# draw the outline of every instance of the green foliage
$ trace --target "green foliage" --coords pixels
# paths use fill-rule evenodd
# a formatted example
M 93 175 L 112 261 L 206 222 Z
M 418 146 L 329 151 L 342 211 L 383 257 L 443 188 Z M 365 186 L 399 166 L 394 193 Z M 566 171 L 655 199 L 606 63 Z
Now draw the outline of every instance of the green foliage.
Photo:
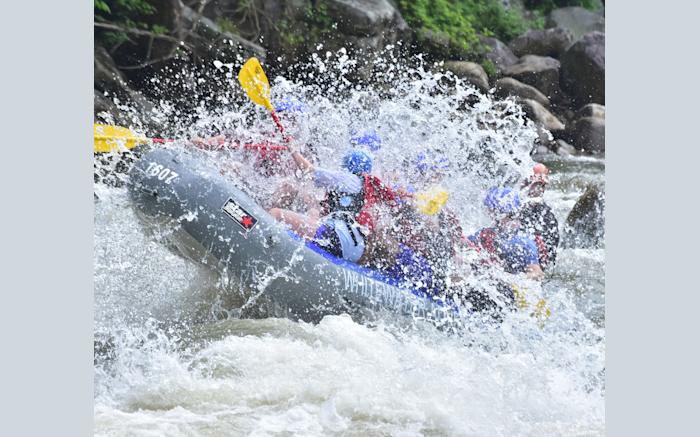
M 110 21 L 114 23 L 126 22 L 128 20 L 137 20 L 145 16 L 152 15 L 157 10 L 146 0 L 94 0 L 95 17 L 104 21 Z
M 148 24 L 147 19 L 156 12 L 155 7 L 147 0 L 94 0 L 94 9 L 95 21 L 112 24 L 123 28 L 132 29 L 136 28 L 150 31 L 156 34 L 163 34 L 169 31 L 164 26 Z M 95 37 L 97 42 L 107 47 L 113 46 L 129 39 L 125 32 L 113 31 L 110 30 L 97 32 Z
M 94 3 L 95 11 L 101 13 L 107 13 L 107 14 L 111 13 L 111 9 L 110 8 L 106 2 L 101 0 L 95 0 Z
M 449 41 L 450 53 L 460 52 L 467 56 L 471 55 L 478 56 L 482 51 L 478 39 L 478 35 L 494 36 L 506 42 L 534 26 L 517 11 L 513 9 L 506 9 L 500 0 L 399 0 L 398 3 L 403 16 L 411 27 L 417 30 L 419 41 L 429 36 L 446 37 Z
M 278 28 L 280 39 L 282 43 L 286 48 L 290 49 L 294 49 L 302 45 L 305 41 L 305 37 L 302 32 L 300 32 L 298 27 L 295 26 L 285 19 L 282 19 L 278 24 Z
M 281 42 L 283 46 L 292 51 L 300 49 L 309 48 L 332 37 L 336 33 L 335 24 L 328 12 L 326 2 L 309 2 L 303 13 L 303 20 L 299 22 L 295 20 L 290 20 L 282 19 L 277 25 Z
M 222 31 L 233 34 L 238 34 L 239 31 L 235 23 L 229 19 L 225 17 L 219 17 L 216 23 L 221 29 Z
M 497 75 L 497 70 L 495 65 L 490 59 L 486 59 L 481 62 L 481 65 L 488 76 L 490 80 L 491 79 L 495 78 Z
M 332 19 L 328 13 L 326 2 L 316 2 L 315 6 L 309 4 L 305 12 L 305 21 L 309 24 L 311 28 L 315 29 L 320 32 L 327 32 L 332 30 L 334 24 Z
M 101 32 L 98 39 L 102 46 L 109 48 L 123 43 L 128 40 L 128 36 L 123 32 L 110 31 Z
M 601 5 L 601 0 L 525 0 L 524 5 L 532 10 L 537 11 L 544 15 L 548 14 L 552 10 L 557 8 L 573 6 L 579 6 L 591 10 L 597 10 Z

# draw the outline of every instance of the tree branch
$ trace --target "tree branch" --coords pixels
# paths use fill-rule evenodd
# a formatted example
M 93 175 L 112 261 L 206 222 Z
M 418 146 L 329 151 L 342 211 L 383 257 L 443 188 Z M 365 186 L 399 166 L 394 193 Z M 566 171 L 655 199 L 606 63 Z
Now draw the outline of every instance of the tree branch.
M 179 45 L 182 41 L 169 35 L 159 34 L 150 31 L 132 28 L 126 28 L 112 24 L 107 23 L 95 22 L 94 25 L 95 27 L 100 28 L 111 30 L 119 31 L 136 35 L 153 37 L 154 38 L 161 39 L 173 42 Z

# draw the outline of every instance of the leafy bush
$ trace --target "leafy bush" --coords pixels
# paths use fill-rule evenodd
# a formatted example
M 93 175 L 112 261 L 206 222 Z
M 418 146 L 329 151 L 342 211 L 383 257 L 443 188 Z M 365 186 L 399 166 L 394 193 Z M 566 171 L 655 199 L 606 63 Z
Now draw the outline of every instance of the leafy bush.
M 334 36 L 336 32 L 334 22 L 330 16 L 325 2 L 311 2 L 306 5 L 303 14 L 303 20 L 299 23 L 291 20 L 283 19 L 276 25 L 283 47 L 290 52 L 307 49 L 315 46 L 321 42 L 326 41 Z
M 524 5 L 529 8 L 540 12 L 546 15 L 554 9 L 563 7 L 578 6 L 591 10 L 595 10 L 601 6 L 601 0 L 525 0 Z
M 150 31 L 157 34 L 161 34 L 168 31 L 163 26 L 153 25 L 149 25 L 145 20 L 156 12 L 155 7 L 146 0 L 94 0 L 94 10 L 95 22 L 108 23 L 126 29 L 138 29 Z M 117 30 L 100 31 L 96 35 L 97 41 L 107 46 L 118 44 L 128 39 L 127 34 Z
M 484 70 L 489 78 L 489 79 L 493 79 L 496 78 L 497 74 L 497 69 L 495 65 L 491 60 L 487 59 L 486 59 L 481 62 L 481 65 Z
M 529 22 L 516 10 L 505 8 L 500 0 L 399 0 L 398 4 L 405 19 L 411 27 L 417 30 L 419 42 L 425 42 L 429 38 L 446 38 L 449 42 L 451 52 L 460 52 L 465 55 L 473 55 L 478 56 L 482 51 L 478 39 L 478 34 L 493 36 L 505 41 L 510 40 L 532 27 L 534 23 Z

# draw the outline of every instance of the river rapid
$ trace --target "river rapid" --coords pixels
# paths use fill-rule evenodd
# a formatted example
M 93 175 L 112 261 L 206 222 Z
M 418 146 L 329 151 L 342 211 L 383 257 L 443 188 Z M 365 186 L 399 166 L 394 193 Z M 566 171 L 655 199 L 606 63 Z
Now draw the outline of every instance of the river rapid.
M 235 290 L 227 289 L 216 274 L 173 253 L 149 234 L 137 219 L 125 188 L 95 183 L 95 436 L 357 435 L 416 436 L 512 436 L 603 436 L 605 382 L 604 249 L 560 249 L 557 265 L 548 275 L 543 289 L 552 314 L 543 324 L 523 312 L 510 314 L 498 325 L 468 321 L 463 331 L 449 334 L 425 323 L 406 323 L 386 315 L 371 321 L 353 321 L 348 315 L 325 316 L 318 324 L 275 318 L 251 319 L 237 318 Z M 279 77 L 273 81 L 273 98 L 297 97 L 307 104 L 300 120 L 287 120 L 297 141 L 314 149 L 320 164 L 332 168 L 349 145 L 352 133 L 372 128 L 382 136 L 382 148 L 373 153 L 377 171 L 401 184 L 415 182 L 411 161 L 421 153 L 450 157 L 449 169 L 440 183 L 450 190 L 449 205 L 457 212 L 467 233 L 489 223 L 480 201 L 488 186 L 517 183 L 531 168 L 530 150 L 537 133 L 514 102 L 495 101 L 451 77 L 431 72 L 422 66 L 401 67 L 388 60 L 382 68 L 391 87 L 361 88 L 344 79 L 354 64 L 340 53 L 303 66 L 307 79 L 304 84 Z M 269 120 L 263 110 L 234 97 L 213 108 L 202 109 L 192 118 L 182 117 L 180 138 L 225 133 L 254 140 L 270 136 Z M 603 183 L 605 162 L 598 158 L 549 156 L 544 161 L 552 170 L 551 183 L 545 196 L 563 228 L 566 216 L 589 182 Z M 250 173 L 248 189 L 262 199 L 271 194 L 271 184 Z M 336 79 L 332 82 L 313 80 L 321 72 Z M 220 162 L 237 157 L 217 154 L 214 159 Z M 170 109 L 163 104 L 164 118 Z

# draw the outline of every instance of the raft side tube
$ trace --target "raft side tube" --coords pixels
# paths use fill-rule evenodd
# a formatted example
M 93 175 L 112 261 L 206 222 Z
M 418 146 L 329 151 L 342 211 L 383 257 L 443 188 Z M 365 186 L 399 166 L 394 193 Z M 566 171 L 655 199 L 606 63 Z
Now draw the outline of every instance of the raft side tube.
M 388 310 L 403 315 L 442 323 L 455 319 L 459 311 L 453 302 L 436 300 L 417 291 L 400 287 L 395 281 L 377 272 L 334 257 L 289 231 L 215 168 L 200 151 L 170 148 L 150 150 L 130 170 L 129 193 L 138 212 L 145 222 L 172 223 L 179 229 L 171 235 L 175 245 L 187 257 L 229 275 L 252 296 L 247 305 L 256 305 L 255 299 L 259 296 L 261 305 L 267 301 L 289 318 L 315 322 L 329 314 L 353 313 L 353 309 Z

